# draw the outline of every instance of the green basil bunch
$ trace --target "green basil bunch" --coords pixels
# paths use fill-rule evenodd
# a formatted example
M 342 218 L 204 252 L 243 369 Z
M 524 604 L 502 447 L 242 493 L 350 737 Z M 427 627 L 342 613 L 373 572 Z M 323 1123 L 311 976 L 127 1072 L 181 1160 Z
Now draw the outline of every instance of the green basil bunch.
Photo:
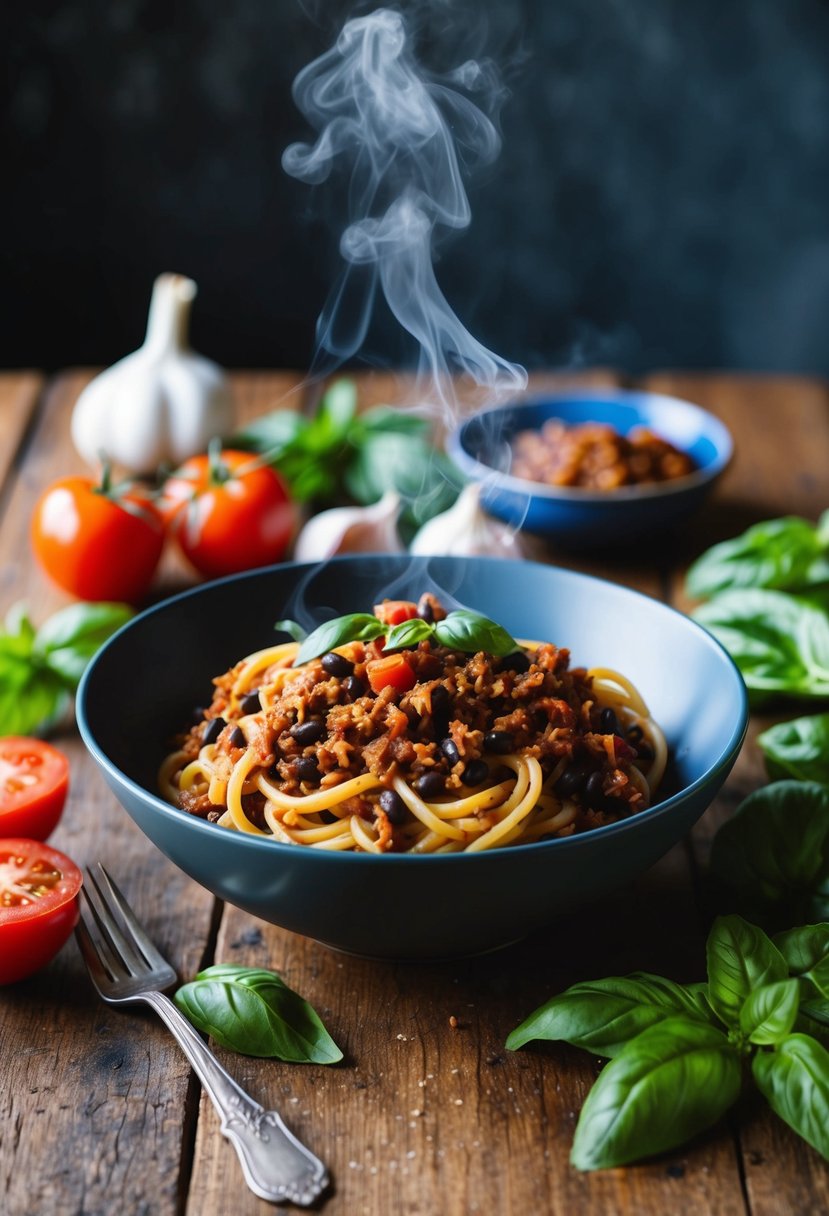
M 687 574 L 687 591 L 692 598 L 706 600 L 727 591 L 750 589 L 772 589 L 799 592 L 829 583 L 829 511 L 825 511 L 816 525 L 800 517 L 789 516 L 756 524 L 737 537 L 714 545 L 699 557 L 690 567 Z
M 358 414 L 355 382 L 341 378 L 328 388 L 312 416 L 293 409 L 278 409 L 259 417 L 227 441 L 229 445 L 265 455 L 286 480 L 296 501 L 313 503 L 316 510 L 350 501 L 366 505 L 377 502 L 388 489 L 398 491 L 404 504 L 401 523 L 408 532 L 449 507 L 457 495 L 461 480 L 453 464 L 429 442 L 430 421 L 414 412 L 380 405 Z
M 763 930 L 734 914 L 716 919 L 707 942 L 707 982 L 684 985 L 647 973 L 580 983 L 540 1007 L 509 1035 L 506 1046 L 513 1051 L 533 1040 L 562 1040 L 609 1059 L 582 1107 L 571 1151 L 571 1163 L 582 1171 L 619 1166 L 672 1149 L 714 1124 L 737 1100 L 748 1072 L 777 1115 L 823 1155 L 829 1159 L 829 1053 L 820 1041 L 829 1017 L 829 924 L 811 925 L 769 938 Z
M 302 640 L 302 629 L 293 621 L 276 621 L 275 628 L 302 642 L 296 658 L 297 664 L 305 663 L 337 647 L 353 641 L 368 641 L 385 635 L 384 652 L 416 647 L 420 641 L 431 639 L 442 645 L 468 653 L 484 652 L 503 658 L 519 649 L 519 645 L 501 626 L 478 613 L 468 609 L 459 609 L 448 613 L 445 619 L 434 622 L 414 618 L 393 626 L 385 624 L 372 614 L 362 613 L 348 614 L 323 623 Z
M 34 626 L 24 606 L 20 604 L 10 609 L 0 630 L 0 735 L 26 735 L 45 732 L 57 721 L 77 687 L 86 665 L 108 637 L 132 616 L 132 609 L 122 604 L 101 602 L 73 604 L 53 614 L 38 628 Z
M 763 753 L 768 774 L 772 780 L 789 778 L 829 785 L 829 712 L 798 718 L 772 726 L 757 737 L 757 742 Z
M 331 1037 L 314 1009 L 275 973 L 266 969 L 217 964 L 198 973 L 193 981 L 180 987 L 174 995 L 175 1003 L 198 1030 L 210 1035 L 227 1048 L 251 1056 L 276 1058 L 290 1062 L 334 1063 L 342 1059 L 342 1052 Z

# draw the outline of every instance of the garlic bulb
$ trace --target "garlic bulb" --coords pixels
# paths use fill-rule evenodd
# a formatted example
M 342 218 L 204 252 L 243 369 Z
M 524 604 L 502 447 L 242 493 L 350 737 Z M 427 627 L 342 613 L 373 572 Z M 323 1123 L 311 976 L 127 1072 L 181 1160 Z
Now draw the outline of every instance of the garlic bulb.
M 484 512 L 480 502 L 480 487 L 476 482 L 465 486 L 452 508 L 433 518 L 421 527 L 411 542 L 410 551 L 417 555 L 489 556 L 508 558 L 519 558 L 523 556 L 521 543 L 515 530 L 495 520 Z
M 297 538 L 293 557 L 298 561 L 322 561 L 337 554 L 360 552 L 399 552 L 404 550 L 395 527 L 400 505 L 398 495 L 390 490 L 377 503 L 367 507 L 345 507 L 326 510 L 311 518 L 303 527 Z
M 71 434 L 77 450 L 89 463 L 98 464 L 103 457 L 133 473 L 151 473 L 164 463 L 176 465 L 206 449 L 210 439 L 227 434 L 233 427 L 233 408 L 227 380 L 218 365 L 190 350 L 188 343 L 189 310 L 197 290 L 195 282 L 181 275 L 164 273 L 155 280 L 149 312 L 147 333 L 144 345 L 97 376 L 78 396 L 71 422 Z

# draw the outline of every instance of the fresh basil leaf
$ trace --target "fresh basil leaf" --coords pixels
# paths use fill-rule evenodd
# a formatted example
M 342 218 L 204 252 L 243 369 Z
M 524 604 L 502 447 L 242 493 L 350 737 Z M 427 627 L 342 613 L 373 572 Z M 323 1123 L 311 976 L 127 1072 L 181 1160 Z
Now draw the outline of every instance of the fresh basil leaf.
M 35 666 L 23 659 L 10 660 L 9 656 L 0 655 L 0 735 L 33 735 L 46 733 L 65 711 L 69 700 L 69 694 L 64 682 L 56 675 L 47 669 Z
M 298 411 L 290 409 L 279 409 L 260 416 L 228 439 L 228 446 L 268 454 L 277 462 L 283 450 L 296 441 L 308 424 L 307 419 Z
M 357 391 L 353 381 L 341 379 L 331 384 L 323 395 L 309 432 L 313 445 L 322 448 L 340 445 L 347 437 L 357 409 Z
M 26 604 L 21 601 L 12 605 L 7 612 L 3 624 L 3 631 L 10 639 L 14 639 L 17 643 L 28 651 L 30 650 L 35 638 L 35 628 L 29 616 Z
M 507 1037 L 506 1048 L 516 1050 L 532 1040 L 560 1040 L 609 1058 L 616 1057 L 629 1041 L 649 1027 L 678 1014 L 708 1023 L 714 1022 L 714 1016 L 707 999 L 705 984 L 680 985 L 649 973 L 634 973 L 628 976 L 577 983 L 536 1010 Z
M 790 974 L 795 975 L 803 975 L 829 955 L 829 922 L 810 925 L 806 925 L 784 931 L 775 935 L 772 940 L 785 958 Z
M 757 742 L 764 755 L 767 772 L 772 780 L 790 778 L 803 781 L 814 781 L 829 785 L 829 712 L 797 718 L 777 724 L 758 735 Z
M 825 909 L 829 900 L 822 887 L 829 879 L 829 788 L 811 782 L 785 781 L 768 785 L 746 797 L 730 820 L 719 829 L 713 841 L 709 871 L 716 888 L 718 904 L 738 911 L 767 927 L 779 929 L 800 923 L 829 919 Z
M 414 647 L 421 641 L 432 637 L 434 633 L 434 625 L 424 620 L 416 618 L 402 622 L 390 628 L 386 636 L 386 640 L 383 650 L 388 651 Z
M 741 1084 L 740 1056 L 720 1029 L 677 1015 L 647 1029 L 627 1044 L 620 1054 L 605 1067 L 587 1097 L 578 1122 L 570 1158 L 573 1165 L 584 1171 L 622 1165 L 678 1146 L 716 1122 L 738 1098 Z
M 429 420 L 411 410 L 380 405 L 367 410 L 355 419 L 349 437 L 353 443 L 358 444 L 367 436 L 377 433 L 388 434 L 396 433 L 416 436 L 426 438 L 431 425 Z
M 76 687 L 88 663 L 108 638 L 132 617 L 133 611 L 124 603 L 76 603 L 53 614 L 38 629 L 34 640 L 33 655 L 39 659 L 71 689 Z
M 290 619 L 276 621 L 274 627 L 275 631 L 288 634 L 294 641 L 301 642 L 307 637 L 307 633 L 299 623 Z
M 764 985 L 750 993 L 742 1007 L 739 1017 L 740 1031 L 754 1045 L 770 1045 L 779 1043 L 790 1033 L 797 1017 L 800 998 L 800 984 L 796 977 Z
M 449 613 L 445 619 L 434 624 L 434 632 L 439 642 L 444 645 L 468 653 L 477 653 L 479 650 L 498 657 L 504 657 L 515 652 L 519 647 L 517 642 L 499 625 L 478 613 L 468 609 L 459 609 Z
M 751 692 L 764 696 L 778 694 L 801 698 L 829 696 L 829 620 L 824 603 L 776 591 L 752 590 L 727 591 L 693 612 L 697 621 L 712 633 L 731 654 Z
M 784 957 L 761 929 L 736 915 L 716 918 L 706 944 L 708 979 L 708 998 L 714 1011 L 728 1027 L 738 1028 L 742 1008 L 754 989 L 788 978 L 788 970 Z
M 290 988 L 275 974 L 262 969 L 245 969 L 220 965 L 200 971 L 195 980 L 179 988 L 174 997 L 177 1006 L 199 1030 L 212 1036 L 224 1046 L 247 1055 L 280 1059 L 292 1062 L 334 1063 L 343 1058 L 342 1054 L 312 1007 Z
M 823 558 L 826 542 L 815 527 L 805 519 L 790 516 L 756 524 L 737 537 L 717 544 L 701 555 L 690 567 L 687 576 L 687 592 L 693 598 L 708 599 L 727 590 L 753 588 L 788 590 L 800 590 L 825 580 L 826 574 Z
M 803 1034 L 791 1034 L 772 1052 L 757 1052 L 752 1062 L 753 1075 L 759 1088 L 776 1114 L 825 1158 L 829 1159 L 829 1051 L 810 1036 Z
M 324 623 L 311 632 L 302 643 L 295 661 L 297 665 L 304 663 L 348 642 L 359 640 L 365 641 L 384 635 L 387 627 L 372 614 L 356 613 L 335 618 Z

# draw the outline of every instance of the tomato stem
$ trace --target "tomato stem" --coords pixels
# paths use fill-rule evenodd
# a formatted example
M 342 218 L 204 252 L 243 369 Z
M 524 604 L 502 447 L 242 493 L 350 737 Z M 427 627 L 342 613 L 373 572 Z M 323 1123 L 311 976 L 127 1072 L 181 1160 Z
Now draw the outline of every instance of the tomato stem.
M 220 437 L 215 437 L 208 443 L 208 467 L 209 485 L 214 486 L 220 486 L 226 483 L 231 477 L 231 471 L 222 458 L 222 442 Z

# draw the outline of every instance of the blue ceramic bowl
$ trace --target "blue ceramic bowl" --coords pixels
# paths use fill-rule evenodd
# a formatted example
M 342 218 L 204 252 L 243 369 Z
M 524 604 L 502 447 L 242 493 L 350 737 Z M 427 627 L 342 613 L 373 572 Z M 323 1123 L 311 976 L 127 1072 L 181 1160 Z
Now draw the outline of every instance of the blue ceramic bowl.
M 481 484 L 483 504 L 489 512 L 508 523 L 567 546 L 625 543 L 672 530 L 699 507 L 731 459 L 733 447 L 729 431 L 717 418 L 697 406 L 675 398 L 647 392 L 606 389 L 548 395 L 483 411 L 465 421 L 448 439 L 449 455 L 468 478 Z M 688 476 L 657 484 L 625 487 L 601 492 L 571 487 L 553 487 L 510 476 L 511 438 L 520 431 L 539 429 L 549 418 L 557 418 L 570 425 L 587 422 L 607 423 L 623 434 L 644 425 L 692 456 L 698 469 Z
M 282 565 L 210 583 L 168 600 L 134 618 L 105 645 L 86 671 L 78 693 L 77 716 L 83 738 L 114 794 L 149 839 L 190 876 L 220 897 L 263 919 L 350 953 L 396 958 L 440 958 L 486 951 L 514 942 L 556 917 L 631 881 L 685 835 L 716 795 L 739 752 L 748 719 L 743 681 L 725 651 L 696 623 L 658 602 L 607 582 L 532 562 L 376 555 L 335 559 L 322 566 Z M 276 620 L 291 616 L 308 626 L 328 616 L 367 610 L 384 595 L 413 598 L 429 587 L 452 601 L 479 609 L 518 636 L 550 640 L 571 648 L 574 665 L 609 665 L 626 673 L 638 686 L 667 735 L 674 762 L 664 801 L 631 819 L 578 836 L 468 855 L 419 856 L 331 853 L 220 829 L 169 805 L 156 792 L 156 773 L 171 736 L 211 694 L 211 679 L 250 652 L 272 643 Z

